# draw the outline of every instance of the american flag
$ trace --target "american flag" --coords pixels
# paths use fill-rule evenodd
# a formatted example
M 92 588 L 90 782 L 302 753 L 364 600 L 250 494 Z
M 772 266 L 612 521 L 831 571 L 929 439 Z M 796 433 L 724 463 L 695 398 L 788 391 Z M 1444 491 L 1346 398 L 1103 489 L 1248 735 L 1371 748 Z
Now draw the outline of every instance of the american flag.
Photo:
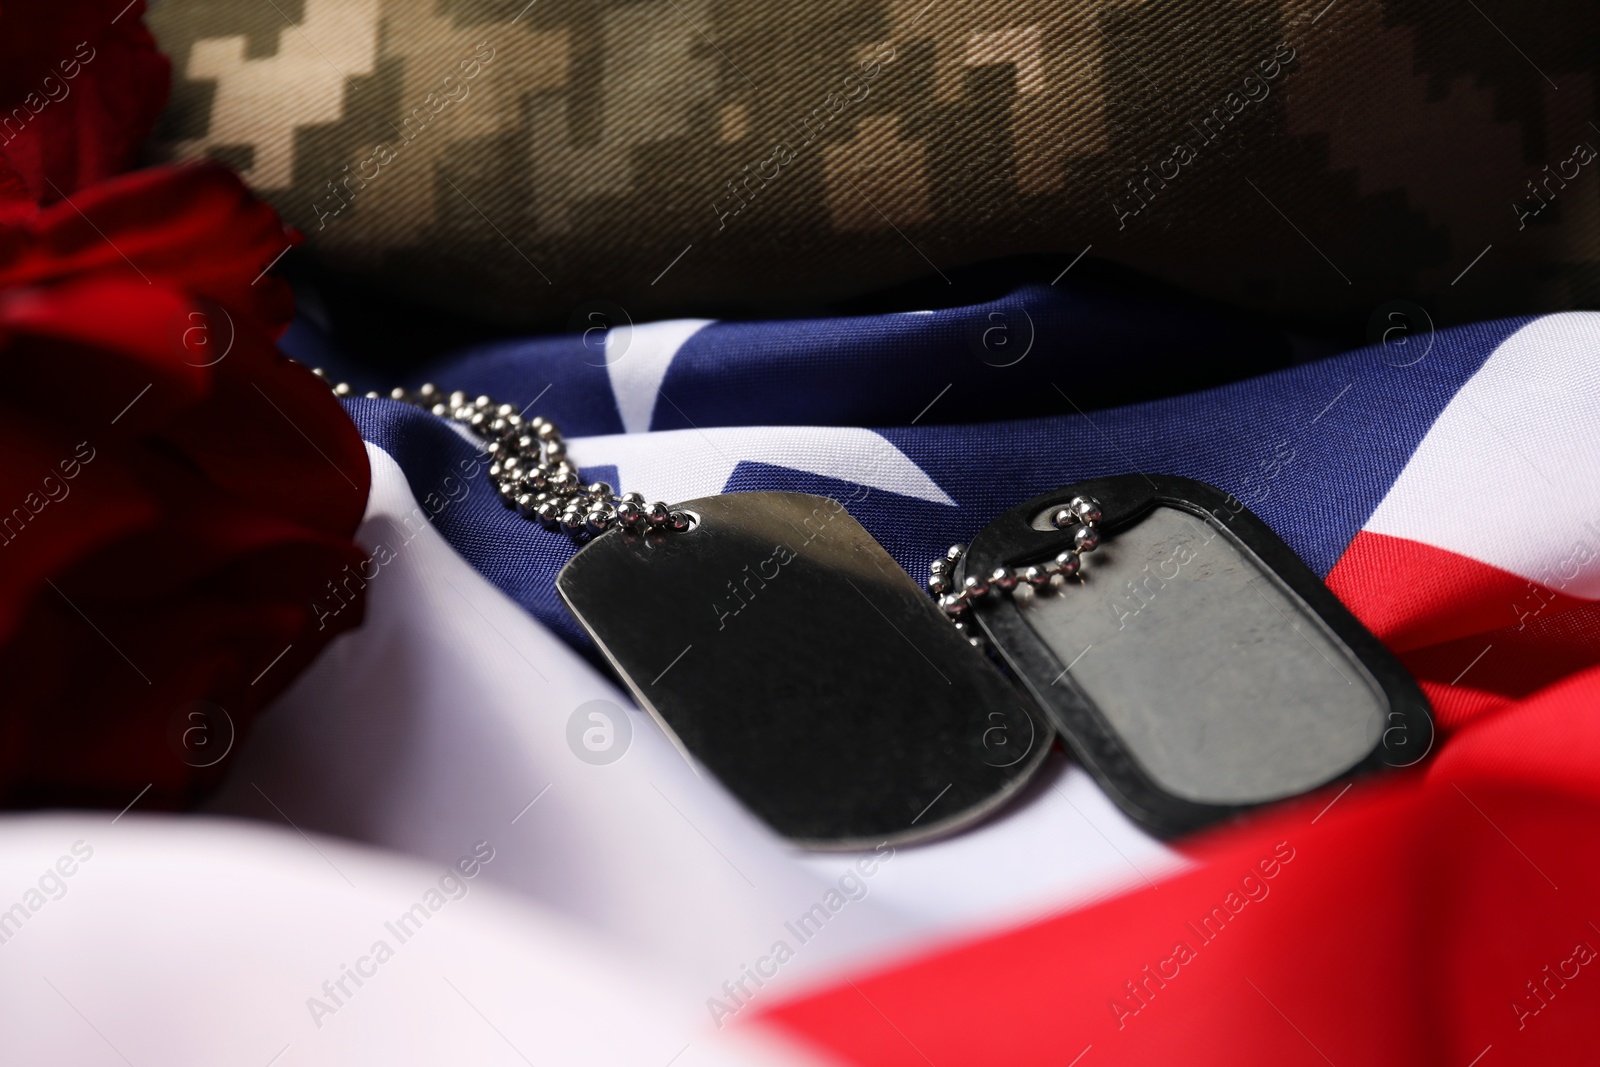
M 1324 790 L 1199 837 L 1163 845 L 1133 826 L 1061 752 L 1023 797 L 968 833 L 884 855 L 800 855 L 785 847 L 688 762 L 609 680 L 554 592 L 554 575 L 578 546 L 506 509 L 487 481 L 478 444 L 432 415 L 383 399 L 346 402 L 369 444 L 375 487 L 360 539 L 375 556 L 364 628 L 339 640 L 259 725 L 214 810 L 260 814 L 448 864 L 486 838 L 496 853 L 479 875 L 560 928 L 506 927 L 507 952 L 538 944 L 571 980 L 538 979 L 512 967 L 449 974 L 454 992 L 518 1054 L 537 1062 L 780 1062 L 878 1065 L 1176 1063 L 1482 1064 L 1579 1062 L 1592 1055 L 1600 862 L 1592 846 L 1600 819 L 1600 434 L 1600 315 L 1575 313 L 1451 328 L 1325 358 L 1292 363 L 1281 340 L 1186 311 L 1039 286 L 985 304 L 917 313 L 754 323 L 679 321 L 478 347 L 430 369 L 440 387 L 485 394 L 558 421 L 585 476 L 668 501 L 743 490 L 796 490 L 838 497 L 910 574 L 1020 500 L 1081 479 L 1136 470 L 1190 476 L 1232 492 L 1265 520 L 1418 676 L 1442 726 L 1435 752 L 1417 768 Z M 439 984 L 401 956 L 335 1015 L 284 1009 L 297 1055 L 338 1047 Z M 571 722 L 599 705 L 631 739 L 614 763 L 585 761 L 569 743 Z M 1198 389 L 1217 362 L 1279 368 Z M 286 346 L 311 362 L 323 343 L 303 321 Z M 620 992 L 646 972 L 659 978 L 648 1010 Z M 304 998 L 340 969 L 337 953 L 305 973 Z M 1133 379 L 1151 399 L 1119 404 L 1115 382 Z M 395 893 L 395 914 L 419 899 L 421 884 Z M 437 922 L 470 924 L 470 898 Z M 561 1001 L 561 1012 L 533 1007 L 537 989 Z M 357 863 L 322 839 L 328 862 Z

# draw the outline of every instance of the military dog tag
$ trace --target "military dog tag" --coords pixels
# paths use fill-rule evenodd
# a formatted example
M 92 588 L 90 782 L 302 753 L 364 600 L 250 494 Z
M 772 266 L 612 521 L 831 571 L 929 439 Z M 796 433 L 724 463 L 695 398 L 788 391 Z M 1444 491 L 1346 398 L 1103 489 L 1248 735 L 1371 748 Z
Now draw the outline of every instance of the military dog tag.
M 1077 495 L 1100 502 L 1102 543 L 1068 583 L 1052 594 L 986 600 L 973 614 L 1085 766 L 1129 815 L 1160 834 L 1177 834 L 1260 804 L 1312 790 L 1351 772 L 1417 763 L 1432 746 L 1433 726 L 1426 699 L 1403 667 L 1271 530 L 1231 495 L 1191 479 L 1136 474 L 1085 482 L 1035 498 L 1000 517 L 973 539 L 956 577 L 1044 561 L 1073 546 L 1072 531 L 1055 529 L 1050 516 Z
M 714 496 L 677 505 L 693 519 L 692 529 L 668 534 L 612 529 L 580 550 L 557 577 L 558 591 L 642 705 L 740 800 L 777 832 L 806 847 L 849 849 L 934 836 L 974 821 L 1016 792 L 1044 758 L 1053 732 L 1028 698 L 963 637 L 862 526 L 836 500 L 795 493 L 755 492 Z

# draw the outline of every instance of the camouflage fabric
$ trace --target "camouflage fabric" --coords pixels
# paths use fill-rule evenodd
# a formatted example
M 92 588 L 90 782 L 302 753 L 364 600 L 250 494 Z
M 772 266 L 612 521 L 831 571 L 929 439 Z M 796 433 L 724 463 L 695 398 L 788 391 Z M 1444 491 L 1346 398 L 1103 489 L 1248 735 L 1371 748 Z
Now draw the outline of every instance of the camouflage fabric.
M 1600 304 L 1600 126 L 1595 125 L 1600 26 L 1590 0 L 1489 0 L 1444 4 L 1411 0 L 821 0 L 649 0 L 160 0 L 148 20 L 175 65 L 174 95 L 153 149 L 162 158 L 216 157 L 233 163 L 310 241 L 303 255 L 416 300 L 517 325 L 562 322 L 584 301 L 612 300 L 637 318 L 739 304 L 766 313 L 865 291 L 1002 254 L 1050 252 L 1064 269 L 1083 251 L 1245 307 L 1348 322 L 1399 298 L 1420 302 L 1440 322 Z

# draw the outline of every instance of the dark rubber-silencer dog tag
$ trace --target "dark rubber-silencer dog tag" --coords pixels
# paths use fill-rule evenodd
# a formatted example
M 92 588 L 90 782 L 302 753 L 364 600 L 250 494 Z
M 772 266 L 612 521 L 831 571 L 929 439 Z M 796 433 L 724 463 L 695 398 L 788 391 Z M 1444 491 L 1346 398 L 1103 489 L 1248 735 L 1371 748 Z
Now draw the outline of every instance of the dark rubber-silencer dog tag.
M 559 592 L 641 704 L 742 802 L 777 832 L 806 847 L 849 849 L 934 836 L 973 822 L 1018 790 L 1045 756 L 1054 735 L 1031 701 L 957 631 L 930 599 L 836 500 L 795 493 L 756 492 L 715 496 L 678 505 L 696 519 L 693 528 L 681 533 L 608 532 L 581 549 L 557 577 Z
M 1130 816 L 1163 836 L 1184 832 L 1257 805 L 1307 792 L 1352 772 L 1417 763 L 1432 746 L 1433 724 L 1424 695 L 1405 669 L 1268 527 L 1228 493 L 1183 477 L 1135 474 L 1079 483 L 1035 498 L 999 517 L 973 540 L 956 577 L 1045 561 L 1073 546 L 1072 531 L 1054 528 L 1049 517 L 1076 496 L 1094 498 L 1102 508 L 1101 546 L 1083 558 L 1080 574 L 1052 594 L 984 601 L 973 614 L 1085 766 Z

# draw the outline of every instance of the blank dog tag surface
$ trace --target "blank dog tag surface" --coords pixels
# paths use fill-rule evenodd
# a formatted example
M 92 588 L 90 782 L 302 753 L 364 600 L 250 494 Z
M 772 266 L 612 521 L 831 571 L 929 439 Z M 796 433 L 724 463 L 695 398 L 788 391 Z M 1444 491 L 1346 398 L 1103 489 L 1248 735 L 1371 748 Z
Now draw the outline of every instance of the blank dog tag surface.
M 1255 805 L 1307 792 L 1355 770 L 1415 763 L 1431 745 L 1432 723 L 1423 694 L 1398 663 L 1278 538 L 1237 500 L 1203 483 L 1168 477 L 1134 475 L 1072 486 L 1029 502 L 997 520 L 976 537 L 964 565 L 972 572 L 1044 559 L 1070 545 L 1070 534 L 1052 528 L 1048 515 L 1076 495 L 1095 497 L 1104 511 L 1101 546 L 1084 560 L 1080 577 L 1054 594 L 984 605 L 976 616 L 1085 764 L 1127 812 L 1159 833 L 1180 833 Z
M 559 574 L 557 589 L 637 698 L 691 754 L 775 831 L 806 847 L 850 849 L 931 837 L 966 825 L 1004 802 L 1035 771 L 1054 738 L 1050 726 L 1023 694 L 955 629 L 931 600 L 837 501 L 801 493 L 726 494 L 679 505 L 698 518 L 694 528 L 682 533 L 640 535 L 614 529 L 586 545 Z

